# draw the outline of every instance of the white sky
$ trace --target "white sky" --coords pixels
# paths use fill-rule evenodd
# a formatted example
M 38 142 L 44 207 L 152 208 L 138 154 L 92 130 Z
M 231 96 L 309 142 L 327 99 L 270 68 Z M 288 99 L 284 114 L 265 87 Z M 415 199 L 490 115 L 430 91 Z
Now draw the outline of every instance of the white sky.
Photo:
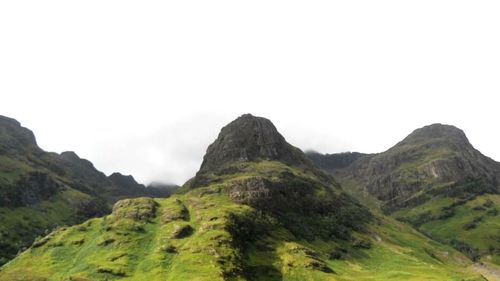
M 500 161 L 499 102 L 500 82 L 500 1 L 128 1 L 37 1 L 0 1 L 0 113 L 17 119 L 35 132 L 40 146 L 46 150 L 59 152 L 71 150 L 92 161 L 97 168 L 109 174 L 114 171 L 131 174 L 144 184 L 153 180 L 182 183 L 197 171 L 206 148 L 216 137 L 221 127 L 241 114 L 248 112 L 271 119 L 289 142 L 301 148 L 331 153 L 345 151 L 379 152 L 388 149 L 416 128 L 435 122 L 453 124 L 463 129 L 473 144 L 488 156 Z

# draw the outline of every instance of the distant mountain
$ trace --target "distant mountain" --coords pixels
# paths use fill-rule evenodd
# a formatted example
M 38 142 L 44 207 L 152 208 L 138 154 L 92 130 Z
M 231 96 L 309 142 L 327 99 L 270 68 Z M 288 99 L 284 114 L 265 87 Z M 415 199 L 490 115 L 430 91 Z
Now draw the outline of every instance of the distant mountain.
M 289 144 L 269 120 L 247 114 L 240 117 L 222 129 L 217 139 L 208 148 L 199 172 L 168 199 L 137 198 L 121 200 L 114 205 L 112 214 L 102 218 L 92 219 L 73 227 L 61 228 L 36 241 L 30 248 L 0 269 L 0 280 L 203 280 L 457 280 L 486 280 L 473 270 L 473 264 L 459 252 L 423 236 L 406 225 L 369 210 L 343 191 L 333 178 L 315 167 L 300 150 Z
M 96 169 L 90 161 L 80 158 L 75 152 L 64 152 L 60 154 L 46 152 L 37 146 L 34 134 L 15 120 L 4 116 L 0 116 L 0 222 L 0 265 L 16 255 L 18 251 L 30 245 L 37 236 L 44 234 L 58 226 L 75 224 L 92 217 L 101 216 L 110 212 L 113 203 L 122 198 L 155 195 L 166 196 L 167 192 L 162 193 L 155 190 L 150 190 L 139 184 L 130 176 L 126 177 L 116 174 L 109 177 Z
M 335 176 L 346 187 L 359 198 L 369 194 L 385 212 L 403 221 L 410 223 L 431 237 L 450 244 L 466 253 L 473 259 L 500 264 L 500 219 L 497 215 L 497 209 L 500 202 L 500 164 L 482 154 L 472 146 L 463 131 L 453 126 L 438 124 L 434 124 L 416 130 L 403 140 L 385 152 L 371 155 L 357 154 L 353 162 L 346 166 L 339 166 L 327 162 L 332 159 L 345 158 L 346 154 L 334 155 L 310 155 L 311 159 L 318 165 Z M 365 197 L 363 201 L 370 201 Z
M 346 152 L 335 154 L 322 154 L 314 151 L 310 151 L 306 153 L 308 158 L 313 161 L 316 166 L 324 170 L 329 171 L 333 171 L 345 168 L 349 166 L 354 162 L 360 158 L 368 156 L 369 155 L 357 152 Z
M 167 197 L 176 190 L 179 186 L 170 184 L 166 184 L 154 182 L 146 186 L 142 184 L 137 183 L 135 179 L 130 175 L 126 176 L 119 173 L 114 173 L 109 176 L 109 180 L 112 182 L 111 190 L 107 191 L 108 194 L 112 196 L 109 198 L 113 201 L 117 201 L 119 199 L 138 197 L 144 196 L 149 197 Z
M 148 184 L 146 188 L 149 194 L 153 197 L 165 197 L 170 195 L 176 191 L 179 187 L 178 185 L 166 183 L 158 182 L 150 182 L 152 183 Z

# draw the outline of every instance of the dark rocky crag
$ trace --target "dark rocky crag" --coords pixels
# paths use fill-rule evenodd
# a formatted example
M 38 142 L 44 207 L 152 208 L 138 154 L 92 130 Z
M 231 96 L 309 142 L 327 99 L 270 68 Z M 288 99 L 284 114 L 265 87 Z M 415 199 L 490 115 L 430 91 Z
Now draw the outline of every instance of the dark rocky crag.
M 205 155 L 200 169 L 200 173 L 217 170 L 221 168 L 228 163 L 242 161 L 275 160 L 291 165 L 309 165 L 309 161 L 303 156 L 302 151 L 286 142 L 285 138 L 280 134 L 270 120 L 260 117 L 256 117 L 249 114 L 245 114 L 223 127 L 216 141 L 209 146 Z
M 265 118 L 260 117 L 256 117 L 250 114 L 244 114 L 221 129 L 218 138 L 208 147 L 201 166 L 196 176 L 192 182 L 192 186 L 199 186 L 207 183 L 207 178 L 210 174 L 230 172 L 235 167 L 230 165 L 236 163 L 254 162 L 264 160 L 278 161 L 291 166 L 295 166 L 313 170 L 311 161 L 305 156 L 301 150 L 287 143 L 285 139 L 277 130 L 271 121 Z
M 140 184 L 130 175 L 123 175 L 120 173 L 113 173 L 108 177 L 112 184 L 112 188 L 110 192 L 113 196 L 121 198 L 140 197 L 140 196 L 151 197 L 166 197 L 175 191 L 178 187 L 178 185 L 157 183 L 153 182 L 147 186 Z
M 399 208 L 406 207 L 422 203 L 429 196 L 438 192 L 449 192 L 455 187 L 472 182 L 477 182 L 480 187 L 475 190 L 465 190 L 471 196 L 486 192 L 495 193 L 499 192 L 500 164 L 482 154 L 472 146 L 463 131 L 453 126 L 438 124 L 434 124 L 416 130 L 403 140 L 385 152 L 372 155 L 359 155 L 351 164 L 346 167 L 324 164 L 330 156 L 309 155 L 313 161 L 324 169 L 345 178 L 358 181 L 360 186 L 381 201 L 385 210 L 390 212 Z M 438 191 L 434 187 L 441 187 Z M 336 158 L 342 157 L 337 155 Z

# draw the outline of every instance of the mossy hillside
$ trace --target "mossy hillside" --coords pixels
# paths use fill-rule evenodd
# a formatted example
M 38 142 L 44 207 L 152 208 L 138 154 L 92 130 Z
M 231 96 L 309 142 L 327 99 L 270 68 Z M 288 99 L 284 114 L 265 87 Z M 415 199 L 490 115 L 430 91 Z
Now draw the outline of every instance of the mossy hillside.
M 398 219 L 412 224 L 425 234 L 438 240 L 449 244 L 464 252 L 472 259 L 488 263 L 500 265 L 500 219 L 498 207 L 500 204 L 500 195 L 486 194 L 465 200 L 456 198 L 444 197 L 438 197 L 414 208 L 399 210 L 392 215 Z
M 88 218 L 90 214 L 97 212 L 103 214 L 107 208 L 103 203 L 96 200 L 92 196 L 74 188 L 71 179 L 66 178 L 65 173 L 58 173 L 50 168 L 54 166 L 55 160 L 52 154 L 47 154 L 38 148 L 35 143 L 28 145 L 21 142 L 24 146 L 19 146 L 19 138 L 13 137 L 14 131 L 7 131 L 3 128 L 4 139 L 0 140 L 3 149 L 0 153 L 0 222 L 0 249 L 0 265 L 15 256 L 17 252 L 30 245 L 36 236 L 45 234 L 58 226 L 78 223 Z
M 289 221 L 281 221 L 281 209 L 253 207 L 253 201 L 240 202 L 232 196 L 231 191 L 235 183 L 255 177 L 278 181 L 282 178 L 283 172 L 297 176 L 300 183 L 311 179 L 318 187 L 311 187 L 316 195 L 324 196 L 330 194 L 313 174 L 272 161 L 265 161 L 257 163 L 247 163 L 235 173 L 213 176 L 225 178 L 208 186 L 192 189 L 186 186 L 183 192 L 166 199 L 154 199 L 144 198 L 121 201 L 115 205 L 112 215 L 90 220 L 83 224 L 58 230 L 36 241 L 33 246 L 1 269 L 0 280 L 134 280 L 385 280 L 389 279 L 430 280 L 483 280 L 467 268 L 471 261 L 449 247 L 433 242 L 404 225 L 377 215 L 355 227 L 339 219 L 336 226 L 342 229 L 351 229 L 348 236 L 336 236 L 337 232 L 324 231 L 324 224 L 306 222 L 294 228 Z M 332 196 L 342 194 L 340 190 L 332 186 Z M 297 230 L 321 235 L 311 238 Z M 321 219 L 323 213 L 318 213 L 316 218 Z M 285 182 L 290 183 L 291 177 L 286 177 Z M 338 203 L 351 204 L 351 200 Z
M 290 231 L 295 235 L 308 239 L 319 237 L 324 239 L 337 238 L 347 239 L 351 230 L 362 230 L 364 225 L 371 219 L 371 213 L 359 203 L 346 194 L 332 178 L 319 170 L 300 167 L 288 166 L 278 161 L 267 161 L 230 163 L 220 170 L 204 175 L 204 181 L 210 183 L 210 187 L 219 189 L 226 194 L 235 202 L 248 205 L 278 220 Z M 189 182 L 178 192 L 185 192 L 193 189 Z
M 0 115 L 0 265 L 12 258 L 21 250 L 31 244 L 36 236 L 44 234 L 59 226 L 79 223 L 89 218 L 109 213 L 111 206 L 118 198 L 165 194 L 161 189 L 155 188 L 146 189 L 143 185 L 138 184 L 132 177 L 116 174 L 112 177 L 108 177 L 94 167 L 90 161 L 80 158 L 75 152 L 64 152 L 60 154 L 47 152 L 38 147 L 33 133 L 13 119 Z
M 80 222 L 87 217 L 80 213 L 78 209 L 79 204 L 92 204 L 92 197 L 73 189 L 67 189 L 59 194 L 29 207 L 8 208 L 4 207 L 0 208 L 0 245 L 1 250 L 0 264 L 5 263 L 19 251 L 31 244 L 36 236 L 46 234 L 55 228 L 62 225 L 72 225 Z
M 499 241 L 498 236 L 500 232 L 498 210 L 499 202 L 497 194 L 487 193 L 492 191 L 491 186 L 481 181 L 471 181 L 461 184 L 443 184 L 434 186 L 431 190 L 422 191 L 410 197 L 408 207 L 394 211 L 390 216 L 396 219 L 411 225 L 429 237 L 455 248 L 465 254 L 468 258 L 485 264 L 494 270 L 498 271 L 499 259 L 498 253 Z M 350 177 L 340 170 L 334 174 L 344 189 L 354 197 L 358 198 L 375 213 L 381 213 L 379 208 L 380 202 L 361 188 L 361 183 L 357 180 Z
M 0 270 L 0 280 L 392 280 L 483 280 L 467 268 L 470 263 L 465 257 L 452 249 L 428 239 L 402 224 L 389 219 L 380 219 L 378 223 L 370 225 L 367 233 L 356 233 L 351 241 L 327 241 L 319 239 L 308 241 L 296 237 L 276 222 L 261 216 L 253 208 L 233 203 L 226 195 L 208 192 L 203 188 L 184 195 L 177 195 L 168 199 L 154 200 L 145 198 L 133 199 L 131 204 L 125 204 L 112 215 L 103 218 L 93 219 L 76 226 L 60 229 L 39 240 L 28 250 Z M 193 230 L 177 237 L 177 228 L 188 225 Z M 187 209 L 189 216 L 183 215 Z

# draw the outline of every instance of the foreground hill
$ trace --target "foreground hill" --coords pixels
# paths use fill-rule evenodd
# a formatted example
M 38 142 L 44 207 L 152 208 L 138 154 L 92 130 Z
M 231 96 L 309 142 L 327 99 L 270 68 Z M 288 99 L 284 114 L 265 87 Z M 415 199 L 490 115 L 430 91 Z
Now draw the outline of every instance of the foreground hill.
M 315 168 L 300 150 L 288 144 L 269 120 L 245 114 L 224 128 L 216 140 L 208 149 L 199 172 L 174 195 L 166 199 L 139 198 L 122 200 L 115 204 L 111 215 L 87 221 L 77 226 L 61 228 L 38 240 L 27 250 L 0 270 L 0 280 L 293 280 L 486 280 L 472 268 L 472 262 L 459 252 L 425 237 L 406 225 L 368 210 L 343 191 L 333 178 Z
M 91 162 L 81 158 L 73 152 L 64 152 L 60 154 L 46 152 L 38 147 L 33 133 L 19 124 L 16 120 L 0 116 L 0 250 L 0 265 L 4 263 L 24 247 L 29 246 L 38 235 L 46 234 L 56 226 L 77 224 L 91 217 L 101 216 L 110 212 L 110 208 L 117 199 L 128 197 L 148 196 L 150 192 L 131 177 L 115 174 L 109 177 L 94 168 Z M 159 195 L 167 196 L 168 192 Z
M 375 209 L 379 207 L 386 213 L 397 219 L 411 224 L 430 237 L 453 246 L 466 254 L 473 260 L 500 265 L 500 217 L 498 211 L 500 200 L 500 164 L 482 154 L 471 145 L 463 131 L 453 126 L 434 124 L 415 131 L 402 141 L 385 152 L 377 154 L 348 153 L 327 155 L 309 154 L 310 158 L 327 171 L 335 175 L 348 191 Z M 337 165 L 343 159 L 350 159 L 343 165 Z

